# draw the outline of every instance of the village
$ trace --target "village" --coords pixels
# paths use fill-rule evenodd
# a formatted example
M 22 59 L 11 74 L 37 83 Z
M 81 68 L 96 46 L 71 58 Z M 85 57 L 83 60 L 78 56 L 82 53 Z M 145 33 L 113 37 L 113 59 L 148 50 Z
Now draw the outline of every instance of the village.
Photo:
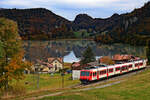
M 63 58 L 56 58 L 58 57 L 52 58 L 48 58 L 46 62 L 39 60 L 37 60 L 37 62 L 31 66 L 31 70 L 26 69 L 25 73 L 29 74 L 30 73 L 34 73 L 36 72 L 44 74 L 43 73 L 51 74 L 51 75 L 57 72 L 57 73 L 61 71 L 62 69 L 66 69 L 65 72 L 66 73 L 73 73 L 72 78 L 75 79 L 79 79 L 79 76 L 75 76 L 75 74 L 81 72 L 78 70 L 81 70 L 87 67 L 91 66 L 108 65 L 112 65 L 117 63 L 131 61 L 141 59 L 138 57 L 136 57 L 132 55 L 126 55 L 128 54 L 124 55 L 117 54 L 111 57 L 107 56 L 104 56 L 100 58 L 96 59 L 96 61 L 87 63 L 88 64 L 81 64 L 80 60 L 79 62 L 68 63 L 64 62 L 63 63 Z

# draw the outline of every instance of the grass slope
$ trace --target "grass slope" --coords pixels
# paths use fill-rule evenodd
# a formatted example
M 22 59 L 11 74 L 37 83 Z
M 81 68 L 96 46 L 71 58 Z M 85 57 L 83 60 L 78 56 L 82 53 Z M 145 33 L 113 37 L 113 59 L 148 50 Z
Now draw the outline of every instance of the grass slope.
M 147 70 L 143 72 L 127 78 L 126 79 L 125 81 L 119 84 L 104 88 L 100 89 L 96 89 L 82 92 L 70 92 L 57 96 L 50 97 L 46 97 L 39 100 L 150 100 L 150 70 Z

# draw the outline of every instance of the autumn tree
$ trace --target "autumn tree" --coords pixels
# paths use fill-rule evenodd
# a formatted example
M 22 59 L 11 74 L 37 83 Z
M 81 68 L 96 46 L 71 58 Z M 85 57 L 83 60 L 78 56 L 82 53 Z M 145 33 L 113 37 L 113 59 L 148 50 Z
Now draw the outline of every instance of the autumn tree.
M 108 56 L 102 56 L 104 57 L 100 58 L 100 63 L 103 63 L 109 65 L 115 64 L 115 62 Z
M 81 61 L 82 66 L 84 64 L 86 64 L 90 62 L 92 62 L 96 60 L 95 57 L 94 53 L 93 52 L 91 47 L 88 47 L 83 53 Z
M 18 29 L 17 24 L 13 21 L 4 18 L 0 18 L 0 53 L 1 51 L 0 56 L 0 88 L 5 88 L 3 89 L 7 90 L 12 79 L 14 79 L 18 80 L 22 78 L 24 69 L 27 65 L 27 63 L 22 60 L 23 56 L 23 50 L 21 44 L 21 39 L 18 33 Z

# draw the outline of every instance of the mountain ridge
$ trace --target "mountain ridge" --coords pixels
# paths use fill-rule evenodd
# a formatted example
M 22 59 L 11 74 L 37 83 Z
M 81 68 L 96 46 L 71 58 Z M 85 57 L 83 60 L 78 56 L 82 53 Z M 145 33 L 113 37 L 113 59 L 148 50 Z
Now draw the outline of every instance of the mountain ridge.
M 126 37 L 130 37 L 130 38 L 133 42 L 132 38 L 136 37 L 136 38 L 140 36 L 141 35 L 145 35 L 149 36 L 150 34 L 150 28 L 148 27 L 150 24 L 150 1 L 143 6 L 143 7 L 136 9 L 129 13 L 119 14 L 116 13 L 111 16 L 107 18 L 94 18 L 90 16 L 87 14 L 79 14 L 75 17 L 74 21 L 70 21 L 67 19 L 58 15 L 47 9 L 43 8 L 39 8 L 21 9 L 0 9 L 0 17 L 4 17 L 15 21 L 18 23 L 19 31 L 20 36 L 24 39 L 29 40 L 36 40 L 40 39 L 47 40 L 58 38 L 94 38 L 96 42 L 109 43 L 127 41 Z

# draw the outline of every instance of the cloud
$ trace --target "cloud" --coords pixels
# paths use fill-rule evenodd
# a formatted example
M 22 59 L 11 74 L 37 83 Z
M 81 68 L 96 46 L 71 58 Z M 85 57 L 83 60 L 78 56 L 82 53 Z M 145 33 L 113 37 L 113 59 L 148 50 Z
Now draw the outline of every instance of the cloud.
M 120 5 L 124 5 L 122 6 L 127 5 L 134 4 L 134 5 L 144 2 L 149 1 L 147 0 L 1 0 L 0 3 L 2 5 L 18 6 L 28 7 L 37 6 L 43 6 L 48 5 L 46 6 L 50 5 L 49 6 L 61 5 L 74 7 L 83 8 L 90 8 L 105 7 L 114 6 L 112 5 L 118 6 L 118 4 Z
M 136 8 L 138 8 L 144 5 L 144 3 L 148 2 L 150 0 L 0 0 L 0 7 L 5 8 L 34 8 L 41 7 L 46 8 L 53 11 L 54 12 L 60 15 L 70 19 L 75 19 L 73 18 L 77 15 L 74 14 L 83 13 L 87 13 L 93 16 L 94 17 L 106 17 L 110 16 L 114 13 L 122 13 L 129 12 Z

